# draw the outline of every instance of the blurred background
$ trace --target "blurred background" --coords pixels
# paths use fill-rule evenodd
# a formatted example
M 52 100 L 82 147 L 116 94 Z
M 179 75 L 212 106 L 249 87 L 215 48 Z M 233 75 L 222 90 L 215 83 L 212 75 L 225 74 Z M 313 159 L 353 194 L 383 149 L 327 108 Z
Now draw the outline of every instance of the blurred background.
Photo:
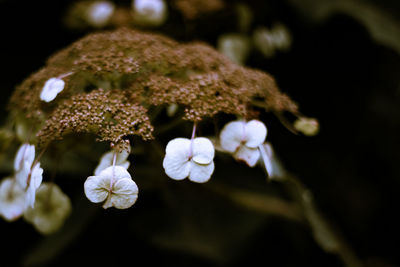
M 250 34 L 259 27 L 271 27 L 278 22 L 286 26 L 291 36 L 290 48 L 267 56 L 257 49 L 251 48 L 244 65 L 263 70 L 274 76 L 280 88 L 299 104 L 302 114 L 318 118 L 321 132 L 313 137 L 295 135 L 286 129 L 273 114 L 263 114 L 262 118 L 269 130 L 268 137 L 287 170 L 295 174 L 314 195 L 314 200 L 320 211 L 365 266 L 399 266 L 400 219 L 397 215 L 400 190 L 400 104 L 400 1 L 354 0 L 310 0 L 254 1 L 223 1 L 224 7 L 189 18 L 173 2 L 168 2 L 168 17 L 164 25 L 146 30 L 161 33 L 183 42 L 201 40 L 216 47 L 220 35 L 228 33 Z M 13 224 L 0 219 L 0 234 L 4 247 L 0 253 L 0 266 L 70 266 L 74 264 L 106 265 L 131 264 L 161 264 L 165 266 L 248 266 L 257 265 L 284 266 L 343 266 L 341 259 L 318 244 L 307 225 L 293 220 L 247 209 L 203 185 L 173 181 L 163 174 L 161 159 L 155 158 L 152 165 L 136 156 L 133 160 L 133 176 L 141 191 L 138 202 L 128 210 L 103 210 L 85 198 L 82 184 L 97 162 L 91 160 L 79 175 L 73 172 L 58 174 L 56 181 L 72 200 L 74 210 L 63 229 L 51 236 L 43 237 L 21 219 Z M 0 25 L 1 29 L 0 58 L 1 77 L 0 82 L 1 98 L 0 121 L 4 123 L 8 114 L 7 103 L 14 87 L 30 74 L 43 66 L 47 57 L 88 33 L 98 29 L 88 27 L 74 28 L 65 22 L 74 1 L 28 1 L 0 0 Z M 285 199 L 287 193 L 278 182 L 265 183 L 265 175 L 261 168 L 250 169 L 222 156 L 215 159 L 217 167 L 210 183 L 222 183 L 262 194 L 276 193 Z M 240 28 L 237 4 L 245 4 L 254 17 L 244 30 Z M 122 0 L 113 2 L 118 6 L 130 8 L 131 2 Z M 153 184 L 161 179 L 164 186 L 162 190 Z M 9 174 L 3 170 L 2 178 Z

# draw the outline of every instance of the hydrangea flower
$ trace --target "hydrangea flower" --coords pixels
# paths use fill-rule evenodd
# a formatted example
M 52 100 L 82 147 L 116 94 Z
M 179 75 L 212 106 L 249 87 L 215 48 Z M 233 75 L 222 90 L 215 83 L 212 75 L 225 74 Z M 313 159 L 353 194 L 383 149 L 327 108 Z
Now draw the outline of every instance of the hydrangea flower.
M 27 144 L 23 144 L 18 151 L 14 161 L 15 177 L 18 184 L 22 190 L 26 190 L 25 207 L 29 206 L 33 207 L 35 200 L 35 193 L 37 189 L 40 185 L 42 181 L 43 170 L 40 166 L 40 163 L 37 163 L 33 166 L 35 155 L 35 146 Z
M 128 151 L 126 150 L 121 151 L 120 153 L 112 150 L 103 154 L 98 165 L 95 170 L 94 174 L 97 176 L 101 173 L 100 172 L 109 167 L 113 165 L 114 155 L 116 152 L 115 166 L 120 166 L 126 169 L 128 169 L 130 165 L 130 163 L 127 159 L 130 153 L 130 148 Z
M 27 222 L 32 223 L 36 230 L 43 234 L 50 234 L 58 230 L 63 224 L 65 220 L 71 211 L 71 203 L 69 199 L 61 190 L 56 184 L 48 183 L 43 183 L 37 191 L 36 196 L 37 199 L 35 207 L 32 208 L 28 208 L 24 214 L 24 218 Z
M 86 14 L 86 18 L 87 20 L 92 26 L 97 27 L 101 27 L 105 26 L 111 17 L 114 11 L 115 7 L 113 3 L 108 1 L 96 1 L 91 4 L 88 9 Z
M 113 206 L 119 209 L 125 209 L 131 207 L 135 203 L 138 196 L 138 188 L 136 184 L 132 179 L 128 171 L 124 168 L 120 166 L 111 166 L 100 172 L 99 175 L 88 177 L 84 184 L 84 188 L 85 194 L 90 201 L 96 203 L 105 201 L 102 208 L 106 209 Z
M 25 191 L 16 183 L 15 179 L 11 178 L 5 178 L 0 184 L 0 214 L 5 220 L 9 221 L 13 221 L 19 218 L 23 213 L 25 209 Z
M 132 5 L 133 11 L 134 11 L 133 15 L 136 22 L 143 25 L 150 26 L 158 26 L 162 24 L 165 20 L 167 15 L 167 6 L 164 0 L 133 0 Z
M 259 145 L 263 144 L 265 140 L 267 133 L 267 129 L 265 125 L 261 122 L 257 120 L 252 120 L 248 122 L 242 121 L 235 121 L 231 122 L 224 126 L 224 127 L 220 134 L 220 144 L 223 149 L 228 152 L 233 153 L 233 157 L 237 160 L 243 161 L 247 163 L 251 167 L 255 166 L 260 156 L 260 153 L 258 149 Z
M 64 89 L 65 83 L 62 79 L 53 77 L 46 81 L 46 82 L 41 92 L 40 97 L 41 100 L 47 102 L 49 102 L 55 99 L 58 94 Z
M 163 166 L 167 175 L 171 178 L 177 180 L 181 180 L 187 177 L 194 182 L 203 183 L 209 180 L 214 170 L 214 164 L 213 160 L 215 152 L 214 146 L 210 140 L 203 137 L 191 139 L 183 138 L 176 138 L 172 140 L 167 144 L 165 157 L 163 161 Z

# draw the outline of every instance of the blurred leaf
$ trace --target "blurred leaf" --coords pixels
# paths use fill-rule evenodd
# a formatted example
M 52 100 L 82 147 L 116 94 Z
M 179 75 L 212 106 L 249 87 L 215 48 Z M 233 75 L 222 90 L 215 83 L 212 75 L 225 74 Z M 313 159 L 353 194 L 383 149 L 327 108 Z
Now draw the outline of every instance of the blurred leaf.
M 400 54 L 400 22 L 399 17 L 395 17 L 386 10 L 368 1 L 352 0 L 288 0 L 289 3 L 296 7 L 297 10 L 307 17 L 317 21 L 322 21 L 328 19 L 332 16 L 339 13 L 345 14 L 352 17 L 357 20 L 366 27 L 374 40 L 379 43 L 393 49 Z

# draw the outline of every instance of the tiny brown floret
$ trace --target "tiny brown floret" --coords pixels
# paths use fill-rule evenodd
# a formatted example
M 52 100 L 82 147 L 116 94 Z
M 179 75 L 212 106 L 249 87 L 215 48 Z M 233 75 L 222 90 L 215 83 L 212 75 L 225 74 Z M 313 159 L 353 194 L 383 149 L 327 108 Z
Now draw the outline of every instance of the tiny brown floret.
M 184 119 L 198 121 L 205 117 L 211 117 L 220 112 L 251 118 L 255 113 L 254 100 L 268 111 L 282 111 L 297 112 L 297 105 L 279 91 L 273 78 L 266 73 L 236 65 L 207 44 L 199 43 L 180 44 L 166 37 L 123 28 L 115 31 L 91 34 L 81 39 L 49 58 L 46 66 L 26 79 L 14 92 L 9 106 L 17 116 L 24 116 L 44 125 L 38 134 L 39 143 L 45 143 L 60 138 L 67 133 L 76 132 L 88 132 L 97 134 L 102 141 L 109 141 L 116 144 L 129 135 L 138 135 L 146 140 L 151 138 L 152 126 L 146 114 L 148 107 L 175 103 L 181 105 L 185 111 Z M 66 88 L 52 101 L 45 104 L 39 97 L 44 84 L 49 78 L 59 76 L 67 73 L 73 73 L 64 79 Z

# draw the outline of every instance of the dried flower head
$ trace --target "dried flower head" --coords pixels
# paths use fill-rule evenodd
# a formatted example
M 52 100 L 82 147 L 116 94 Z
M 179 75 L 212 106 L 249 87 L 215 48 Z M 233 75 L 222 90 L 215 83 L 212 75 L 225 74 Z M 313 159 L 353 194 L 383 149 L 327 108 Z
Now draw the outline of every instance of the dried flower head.
M 163 166 L 167 175 L 171 178 L 177 180 L 181 180 L 187 177 L 194 182 L 203 183 L 209 180 L 214 170 L 214 164 L 213 160 L 215 152 L 212 142 L 208 139 L 203 137 L 191 139 L 183 138 L 176 138 L 172 140 L 167 144 L 165 157 L 163 161 Z
M 211 117 L 220 112 L 237 115 L 249 119 L 254 117 L 259 106 L 269 111 L 282 112 L 297 112 L 297 105 L 279 91 L 272 77 L 260 71 L 238 66 L 209 46 L 203 43 L 180 44 L 168 38 L 155 34 L 150 34 L 124 28 L 115 31 L 91 34 L 52 56 L 45 67 L 32 75 L 16 88 L 10 102 L 10 108 L 18 115 L 39 122 L 34 125 L 43 125 L 38 135 L 40 145 L 62 137 L 66 133 L 82 132 L 93 133 L 99 136 L 99 140 L 121 143 L 127 135 L 138 135 L 146 140 L 152 137 L 152 126 L 147 116 L 148 108 L 155 105 L 163 105 L 176 104 L 182 107 L 185 113 L 184 119 L 198 121 L 205 117 Z M 72 73 L 64 78 L 65 88 L 52 102 L 46 103 L 40 100 L 40 94 L 45 83 L 50 77 L 58 77 L 64 73 Z
M 24 219 L 28 222 L 32 223 L 35 228 L 42 234 L 49 234 L 53 233 L 59 229 L 63 224 L 65 220 L 71 211 L 71 203 L 69 199 L 61 190 L 56 184 L 48 183 L 43 183 L 37 191 L 36 195 L 37 201 L 36 205 L 32 208 L 28 208 L 24 214 Z

